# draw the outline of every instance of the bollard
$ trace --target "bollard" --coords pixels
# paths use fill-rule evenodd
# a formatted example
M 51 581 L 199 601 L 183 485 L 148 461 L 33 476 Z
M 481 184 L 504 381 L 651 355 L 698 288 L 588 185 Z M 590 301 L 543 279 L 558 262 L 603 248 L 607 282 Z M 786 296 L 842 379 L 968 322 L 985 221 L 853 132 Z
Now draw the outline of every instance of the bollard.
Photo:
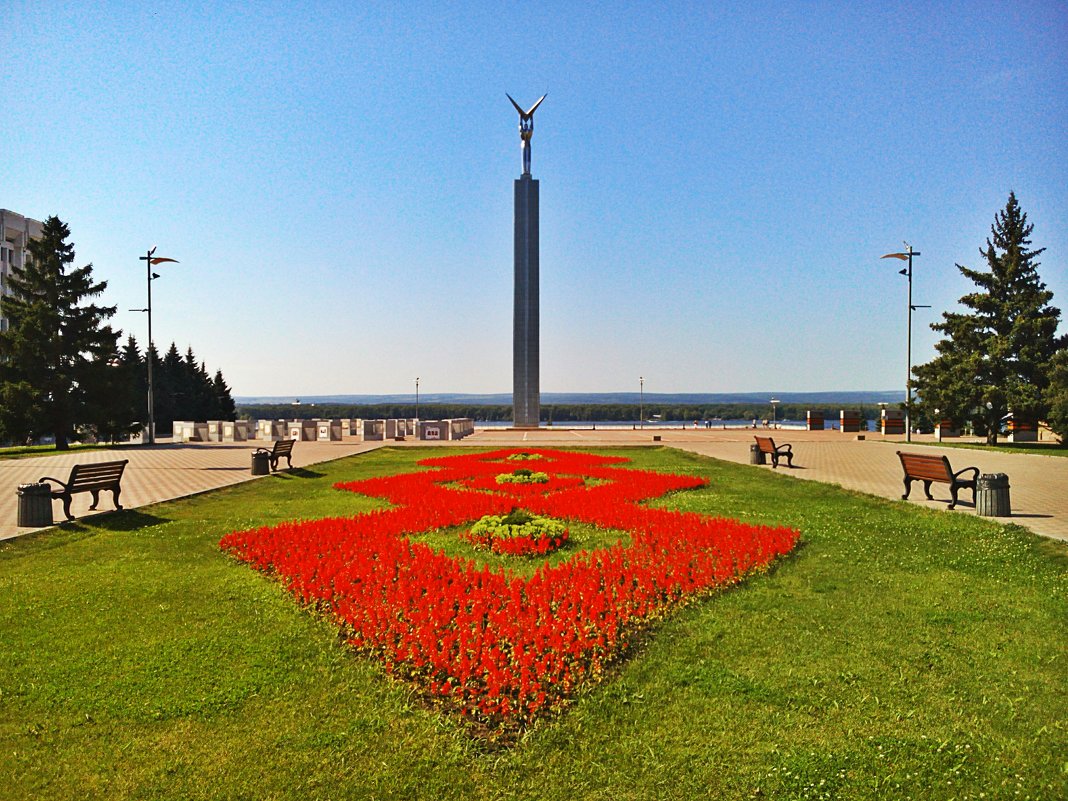
M 1002 472 L 994 474 L 984 474 L 979 477 L 976 488 L 976 513 L 981 516 L 997 516 L 1006 517 L 1011 516 L 1011 509 L 1008 476 Z

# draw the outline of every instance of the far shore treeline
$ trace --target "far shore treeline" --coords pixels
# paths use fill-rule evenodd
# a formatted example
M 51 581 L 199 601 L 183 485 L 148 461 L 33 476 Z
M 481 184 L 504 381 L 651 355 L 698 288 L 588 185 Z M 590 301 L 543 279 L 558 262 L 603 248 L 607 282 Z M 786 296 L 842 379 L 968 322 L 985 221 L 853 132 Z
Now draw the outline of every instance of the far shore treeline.
M 421 403 L 417 408 L 414 403 L 359 404 L 325 404 L 237 404 L 238 416 L 250 419 L 322 419 L 345 418 L 374 419 L 407 418 L 439 419 L 470 418 L 476 421 L 507 422 L 513 419 L 512 405 Z M 648 403 L 644 404 L 587 404 L 542 404 L 541 417 L 543 423 L 637 422 L 642 412 L 647 420 L 680 421 L 687 422 L 717 420 L 771 420 L 773 415 L 770 404 L 738 403 L 673 404 Z M 807 411 L 822 413 L 829 424 L 838 419 L 840 410 L 859 410 L 864 419 L 878 419 L 881 410 L 877 404 L 806 404 L 779 403 L 774 416 L 779 420 L 805 421 Z

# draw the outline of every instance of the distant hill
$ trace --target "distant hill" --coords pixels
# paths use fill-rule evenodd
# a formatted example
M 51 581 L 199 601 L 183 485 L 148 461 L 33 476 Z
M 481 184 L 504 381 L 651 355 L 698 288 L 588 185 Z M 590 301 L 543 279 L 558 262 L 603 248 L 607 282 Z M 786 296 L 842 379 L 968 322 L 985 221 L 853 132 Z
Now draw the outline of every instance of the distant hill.
M 836 404 L 857 404 L 896 403 L 902 400 L 903 390 L 888 391 L 835 391 L 792 393 L 749 392 L 745 393 L 644 393 L 646 403 L 672 404 L 731 403 L 745 404 L 766 403 L 773 397 L 785 403 Z M 301 404 L 343 404 L 362 405 L 400 403 L 411 403 L 414 399 L 414 393 L 385 395 L 348 395 L 290 396 L 235 396 L 236 405 Z M 556 404 L 638 404 L 641 399 L 638 392 L 617 392 L 613 393 L 541 393 L 542 406 Z M 426 394 L 420 393 L 420 402 L 430 404 L 511 405 L 512 394 L 472 394 L 452 393 Z

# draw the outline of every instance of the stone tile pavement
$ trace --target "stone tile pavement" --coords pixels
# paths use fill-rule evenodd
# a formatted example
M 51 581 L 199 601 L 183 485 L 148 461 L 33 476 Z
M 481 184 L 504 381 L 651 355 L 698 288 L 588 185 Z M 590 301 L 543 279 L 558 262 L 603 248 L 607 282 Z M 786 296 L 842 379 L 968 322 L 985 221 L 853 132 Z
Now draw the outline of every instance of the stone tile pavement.
M 1048 537 L 1068 541 L 1068 458 L 1035 454 L 1015 454 L 983 450 L 938 447 L 931 436 L 917 436 L 910 446 L 901 439 L 869 434 L 860 442 L 856 436 L 835 431 L 813 432 L 780 430 L 771 433 L 777 444 L 792 443 L 795 469 L 787 469 L 783 460 L 776 472 L 796 478 L 836 484 L 845 488 L 891 499 L 900 499 L 904 489 L 898 450 L 947 456 L 954 471 L 975 465 L 983 473 L 1003 473 L 1009 476 L 1011 518 L 986 518 L 1021 525 Z M 720 459 L 748 465 L 753 431 L 701 439 L 687 432 L 678 436 L 664 436 L 665 444 Z M 925 499 L 922 483 L 913 482 L 909 503 L 954 514 L 975 514 L 970 491 L 962 490 L 955 510 L 949 511 L 950 494 L 946 484 L 932 484 L 933 502 Z M 770 465 L 754 469 L 772 470 Z
M 16 460 L 0 460 L 0 540 L 32 530 L 17 527 L 17 484 L 35 481 L 45 474 L 65 479 L 73 463 L 128 458 L 121 499 L 128 509 L 250 480 L 250 455 L 257 442 L 241 443 L 190 443 L 79 452 Z M 779 443 L 793 443 L 796 469 L 781 467 L 775 472 L 794 478 L 821 481 L 886 498 L 899 499 L 903 489 L 900 464 L 894 451 L 908 447 L 899 439 L 867 434 L 865 440 L 836 431 L 810 432 L 786 429 L 768 432 Z M 917 437 L 911 448 L 924 453 L 946 453 L 955 470 L 974 465 L 983 473 L 1005 473 L 1009 476 L 1012 517 L 988 519 L 1019 524 L 1051 538 L 1068 541 L 1068 458 L 931 447 L 918 442 L 931 442 L 931 437 Z M 463 441 L 436 443 L 440 447 L 667 446 L 747 465 L 754 431 L 741 429 L 572 429 L 555 427 L 529 431 L 481 428 Z M 300 442 L 293 450 L 293 467 L 301 467 L 387 446 L 407 447 L 434 444 L 414 441 L 365 443 L 350 438 L 339 442 Z M 909 502 L 934 509 L 947 509 L 949 498 L 948 487 L 937 484 L 931 489 L 936 501 L 924 500 L 922 485 L 914 484 Z M 71 510 L 76 517 L 112 510 L 110 493 L 104 492 L 98 512 L 88 512 L 89 494 L 77 495 Z M 969 492 L 964 491 L 954 514 L 974 514 Z M 62 504 L 54 503 L 54 518 L 62 519 Z
M 794 429 L 765 430 L 739 429 L 646 429 L 638 432 L 629 429 L 509 431 L 479 429 L 464 444 L 495 445 L 529 444 L 548 445 L 662 445 L 748 465 L 754 433 L 774 437 L 777 444 L 792 443 L 795 456 L 793 470 L 780 466 L 775 472 L 795 478 L 820 481 L 890 499 L 899 499 L 904 490 L 898 450 L 947 455 L 954 470 L 975 466 L 983 473 L 1005 473 L 1009 477 L 1012 518 L 986 518 L 993 521 L 1016 523 L 1048 537 L 1068 541 L 1068 457 L 992 452 L 986 450 L 936 447 L 932 435 L 915 435 L 912 444 L 906 444 L 903 437 L 890 437 L 869 433 L 864 438 L 834 430 L 811 432 Z M 954 514 L 975 514 L 970 491 L 960 491 L 956 510 L 948 511 L 950 497 L 947 485 L 932 485 L 933 502 L 925 499 L 922 483 L 914 482 L 908 502 Z M 653 436 L 660 436 L 660 442 L 652 442 Z M 772 470 L 771 465 L 754 469 Z
M 0 460 L 0 541 L 34 530 L 17 526 L 17 488 L 19 484 L 35 482 L 45 475 L 66 481 L 73 464 L 129 459 L 129 463 L 124 471 L 120 501 L 125 508 L 133 508 L 189 495 L 258 478 L 251 475 L 251 453 L 263 442 L 252 441 L 233 443 L 200 443 L 166 444 L 68 452 L 49 456 L 7 460 Z M 298 442 L 291 457 L 294 469 L 374 449 L 384 443 L 365 443 L 354 439 L 337 442 Z M 71 511 L 75 518 L 109 512 L 114 509 L 111 491 L 100 492 L 100 502 L 96 512 L 88 511 L 92 500 L 89 492 L 74 495 Z M 64 520 L 61 501 L 53 501 L 53 519 L 58 523 Z

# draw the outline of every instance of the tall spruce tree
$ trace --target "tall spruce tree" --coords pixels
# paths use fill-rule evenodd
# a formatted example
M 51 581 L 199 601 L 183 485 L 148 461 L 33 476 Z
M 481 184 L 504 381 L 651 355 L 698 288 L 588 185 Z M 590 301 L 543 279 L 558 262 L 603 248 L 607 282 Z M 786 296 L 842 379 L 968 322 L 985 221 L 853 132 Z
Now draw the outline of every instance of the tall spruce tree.
M 1061 348 L 1053 359 L 1049 386 L 1046 392 L 1046 398 L 1049 409 L 1047 419 L 1049 426 L 1059 437 L 1062 445 L 1068 445 L 1068 348 Z
M 236 407 L 232 397 L 230 389 L 223 376 L 221 370 L 217 370 L 213 382 L 213 389 L 218 410 L 219 419 L 232 421 L 236 419 Z
M 116 358 L 109 363 L 109 369 L 101 374 L 102 384 L 94 389 L 95 396 L 101 399 L 95 406 L 95 415 L 90 421 L 95 429 L 98 440 L 114 442 L 127 440 L 130 435 L 140 430 L 147 416 L 146 369 L 135 338 L 131 334 Z
M 66 449 L 78 426 L 93 418 L 93 387 L 104 383 L 100 375 L 117 354 L 118 333 L 104 322 L 114 314 L 116 309 L 87 302 L 103 293 L 107 282 L 93 283 L 91 264 L 71 270 L 75 258 L 74 245 L 68 242 L 69 227 L 53 215 L 44 222 L 41 237 L 28 242 L 28 262 L 10 276 L 10 295 L 0 299 L 4 316 L 10 321 L 8 330 L 0 333 L 0 435 L 12 440 L 22 440 L 47 434 L 54 436 L 57 449 Z
M 133 335 L 129 335 L 126 342 L 121 351 L 120 358 L 124 369 L 132 386 L 131 389 L 133 414 L 131 419 L 143 424 L 147 421 L 147 363 L 145 357 L 141 353 L 136 339 Z
M 220 419 L 211 380 L 206 368 L 202 362 L 198 362 L 191 348 L 187 346 L 187 352 L 184 360 L 186 393 L 188 399 L 185 407 L 181 410 L 187 419 L 196 420 Z
M 1066 337 L 1057 337 L 1060 310 L 1049 305 L 1053 295 L 1039 278 L 1037 258 L 1045 249 L 1030 250 L 1032 229 L 1013 192 L 1004 210 L 997 212 L 985 249 L 979 249 L 988 269 L 978 270 L 956 265 L 963 275 L 975 284 L 978 290 L 962 296 L 959 302 L 971 312 L 943 312 L 943 321 L 931 326 L 946 336 L 936 346 L 938 357 L 914 369 L 917 390 L 923 410 L 960 421 L 970 420 L 978 432 L 985 433 L 988 444 L 996 443 L 1001 422 L 1010 411 L 1019 419 L 1035 421 L 1048 412 L 1047 390 L 1054 354 L 1066 345 Z
M 175 343 L 173 341 L 161 360 L 154 363 L 154 412 L 157 436 L 169 437 L 172 433 L 174 420 L 190 419 L 187 415 L 189 400 L 189 388 L 186 369 Z

